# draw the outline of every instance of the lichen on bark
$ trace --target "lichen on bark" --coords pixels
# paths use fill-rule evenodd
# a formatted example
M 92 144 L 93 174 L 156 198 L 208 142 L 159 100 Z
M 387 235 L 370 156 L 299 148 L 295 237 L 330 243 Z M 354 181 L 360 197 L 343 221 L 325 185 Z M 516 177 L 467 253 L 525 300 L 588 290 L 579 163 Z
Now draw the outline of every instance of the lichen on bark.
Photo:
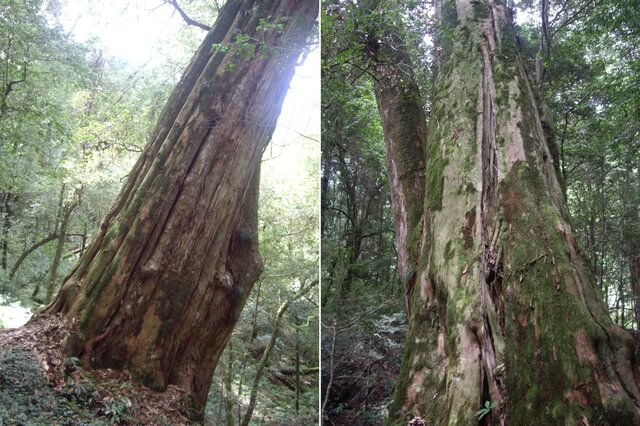
M 482 424 L 640 424 L 639 377 L 629 335 L 612 324 L 572 235 L 567 209 L 541 124 L 540 113 L 516 49 L 512 24 L 507 6 L 499 1 L 445 0 L 437 3 L 439 56 L 426 149 L 425 223 L 416 272 L 419 290 L 413 293 L 407 348 L 388 423 L 401 425 L 414 416 L 421 416 L 431 424 L 476 424 L 474 413 L 488 401 L 493 405 Z

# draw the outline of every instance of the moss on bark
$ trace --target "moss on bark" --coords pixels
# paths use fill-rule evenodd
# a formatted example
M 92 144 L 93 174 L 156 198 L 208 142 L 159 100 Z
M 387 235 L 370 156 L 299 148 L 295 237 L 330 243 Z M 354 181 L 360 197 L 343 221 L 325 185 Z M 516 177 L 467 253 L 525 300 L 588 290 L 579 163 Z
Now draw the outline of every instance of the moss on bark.
M 388 424 L 406 424 L 406 416 L 420 415 L 430 424 L 470 424 L 476 421 L 473 415 L 487 400 L 496 403 L 486 421 L 496 424 L 640 424 L 640 400 L 636 379 L 638 375 L 625 333 L 612 325 L 571 233 L 560 188 L 547 149 L 535 100 L 518 56 L 506 5 L 490 0 L 486 3 L 459 0 L 443 2 L 437 42 L 442 49 L 434 91 L 427 146 L 425 217 L 429 218 L 420 240 L 425 242 L 416 271 L 420 290 L 415 292 L 407 348 Z

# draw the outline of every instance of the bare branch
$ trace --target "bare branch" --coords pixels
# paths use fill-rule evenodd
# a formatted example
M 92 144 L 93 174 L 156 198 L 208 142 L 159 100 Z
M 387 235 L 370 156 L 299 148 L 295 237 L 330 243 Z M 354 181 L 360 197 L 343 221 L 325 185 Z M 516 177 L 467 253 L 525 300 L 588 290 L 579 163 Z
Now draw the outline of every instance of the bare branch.
M 193 26 L 197 27 L 206 31 L 210 31 L 211 27 L 205 24 L 199 22 L 190 18 L 182 8 L 177 4 L 177 0 L 165 0 L 166 3 L 171 4 L 180 15 L 187 24 Z
M 9 274 L 9 280 L 13 279 L 13 277 L 25 259 L 38 248 L 51 241 L 55 240 L 60 236 L 56 233 L 47 236 L 39 241 L 35 243 L 28 249 L 23 252 L 23 253 L 15 263 L 11 270 Z
M 302 137 L 307 139 L 318 143 L 320 142 L 319 139 L 308 136 L 288 126 L 280 124 L 277 124 L 277 127 L 281 127 L 289 131 L 291 131 Z

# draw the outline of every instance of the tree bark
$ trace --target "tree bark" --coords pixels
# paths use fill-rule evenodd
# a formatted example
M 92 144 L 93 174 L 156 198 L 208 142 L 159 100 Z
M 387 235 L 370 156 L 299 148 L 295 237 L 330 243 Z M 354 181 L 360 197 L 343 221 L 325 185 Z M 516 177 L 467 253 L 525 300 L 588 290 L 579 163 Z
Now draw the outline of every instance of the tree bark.
M 334 319 L 331 326 L 326 326 L 327 329 L 331 329 L 331 344 L 329 350 L 329 358 L 328 362 L 329 378 L 327 382 L 324 394 L 322 399 L 321 410 L 321 416 L 323 420 L 325 419 L 327 414 L 326 407 L 329 398 L 334 377 L 335 369 L 334 370 L 335 349 L 336 337 L 338 332 L 337 321 Z M 323 363 L 325 362 L 323 359 Z
M 612 323 L 571 231 L 566 205 L 551 157 L 530 83 L 518 55 L 511 19 L 506 5 L 498 1 L 444 0 L 436 3 L 439 28 L 435 46 L 439 53 L 426 151 L 426 196 L 421 220 L 425 225 L 422 231 L 406 350 L 388 423 L 402 425 L 416 415 L 432 424 L 477 424 L 475 413 L 489 401 L 490 410 L 479 423 L 504 425 L 539 424 L 640 424 L 638 374 L 631 336 Z
M 633 298 L 634 314 L 634 319 L 636 323 L 636 328 L 640 330 L 640 244 L 637 240 L 628 242 L 628 258 L 630 277 L 630 281 Z
M 369 38 L 376 41 L 367 45 L 369 57 L 373 59 L 374 90 L 380 114 L 385 141 L 387 168 L 391 190 L 392 212 L 395 231 L 395 241 L 398 260 L 398 274 L 404 286 L 406 312 L 410 314 L 410 299 L 415 285 L 419 248 L 419 237 L 422 230 L 421 211 L 424 202 L 425 182 L 425 168 L 424 161 L 427 136 L 426 121 L 422 98 L 414 75 L 412 62 L 402 36 L 403 28 L 388 28 L 385 34 L 376 34 L 377 28 L 373 28 Z M 373 14 L 380 8 L 380 0 L 360 0 L 360 4 L 366 13 Z
M 153 389 L 164 390 L 170 383 L 179 386 L 189 394 L 193 417 L 201 419 L 215 367 L 249 293 L 262 268 L 257 248 L 257 210 L 260 159 L 273 131 L 298 58 L 314 25 L 318 10 L 318 2 L 311 0 L 230 0 L 223 8 L 214 27 L 204 40 L 167 103 L 147 147 L 134 167 L 114 206 L 104 219 L 97 234 L 54 301 L 44 312 L 49 314 L 62 313 L 75 321 L 76 329 L 69 341 L 69 353 L 80 358 L 86 367 L 128 369 L 136 379 Z M 248 36 L 247 42 L 235 42 L 239 33 Z M 270 31 L 264 22 L 276 28 Z
M 233 370 L 233 349 L 230 341 L 227 347 L 227 360 L 224 377 L 225 395 L 225 401 L 226 423 L 227 426 L 234 426 L 234 415 L 233 417 L 234 397 L 232 388 Z
M 295 337 L 296 335 L 295 352 L 296 350 L 295 357 L 295 411 L 297 417 L 299 414 L 300 392 L 300 356 L 299 333 L 296 327 L 296 332 Z M 295 321 L 295 326 L 298 327 L 297 321 Z

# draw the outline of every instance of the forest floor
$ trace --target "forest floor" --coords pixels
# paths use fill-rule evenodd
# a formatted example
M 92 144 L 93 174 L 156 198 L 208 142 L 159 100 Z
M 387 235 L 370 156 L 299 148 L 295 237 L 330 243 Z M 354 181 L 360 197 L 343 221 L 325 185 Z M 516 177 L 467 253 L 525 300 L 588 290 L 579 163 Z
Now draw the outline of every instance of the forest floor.
M 109 370 L 83 370 L 77 358 L 67 358 L 64 345 L 69 335 L 69 325 L 61 316 L 35 317 L 21 328 L 0 330 L 0 425 L 49 426 L 113 425 L 117 424 L 140 425 L 187 425 L 191 424 L 180 410 L 185 395 L 176 387 L 171 385 L 165 392 L 157 393 L 132 382 L 126 373 Z

